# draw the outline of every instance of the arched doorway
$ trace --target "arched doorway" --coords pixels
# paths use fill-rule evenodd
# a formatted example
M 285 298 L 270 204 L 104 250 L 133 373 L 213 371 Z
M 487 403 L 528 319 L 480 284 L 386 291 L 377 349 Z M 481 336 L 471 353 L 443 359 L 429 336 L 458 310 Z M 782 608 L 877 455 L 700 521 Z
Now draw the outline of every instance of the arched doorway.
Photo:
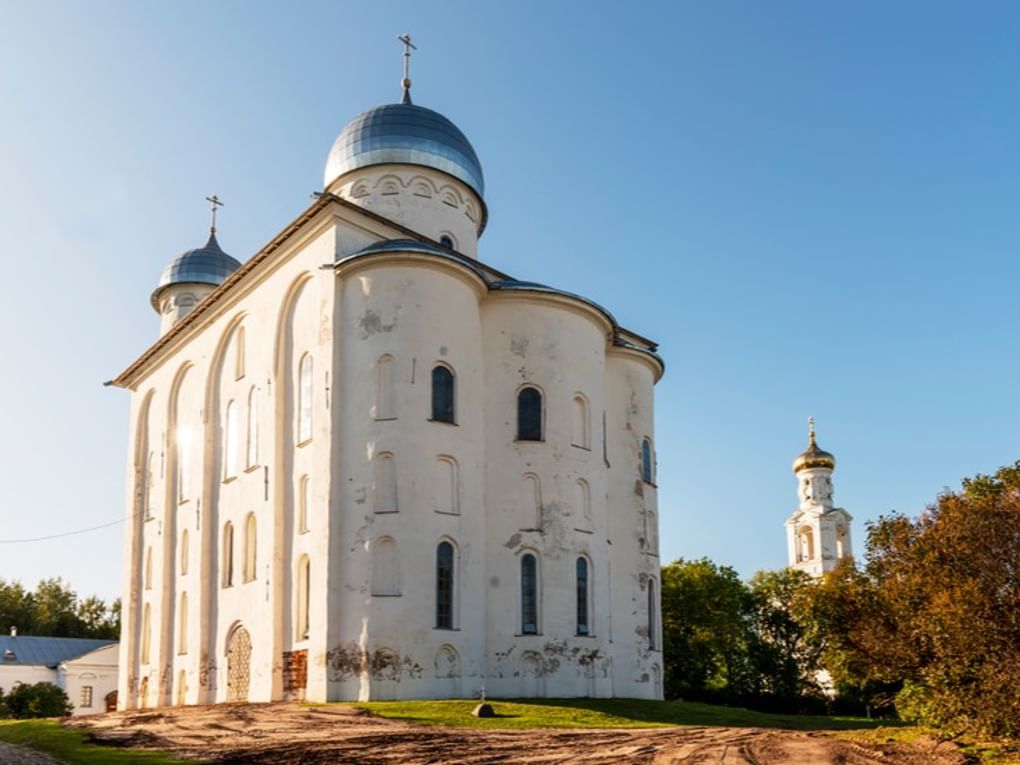
M 251 644 L 250 635 L 244 627 L 239 625 L 232 630 L 228 639 L 226 655 L 227 659 L 227 702 L 244 702 L 248 700 L 250 674 Z

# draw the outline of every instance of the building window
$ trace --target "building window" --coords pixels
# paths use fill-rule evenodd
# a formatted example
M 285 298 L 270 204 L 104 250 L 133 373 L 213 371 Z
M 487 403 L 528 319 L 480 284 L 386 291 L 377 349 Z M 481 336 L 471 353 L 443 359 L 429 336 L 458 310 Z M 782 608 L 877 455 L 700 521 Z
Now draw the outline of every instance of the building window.
M 222 586 L 225 588 L 233 586 L 233 543 L 234 529 L 231 522 L 227 522 L 224 526 L 222 546 Z
M 543 441 L 542 422 L 542 394 L 538 389 L 530 386 L 524 388 L 519 392 L 517 400 L 518 409 L 517 414 L 517 440 L 524 441 Z
M 224 478 L 230 478 L 237 475 L 238 459 L 237 447 L 238 443 L 238 415 L 236 402 L 232 400 L 227 403 L 225 419 L 224 454 Z
M 452 514 L 459 514 L 459 485 L 457 463 L 451 456 L 439 456 L 435 465 L 435 508 L 436 512 Z
M 182 655 L 187 654 L 188 618 L 188 596 L 186 592 L 182 592 L 179 601 L 179 607 L 180 611 L 179 620 L 178 653 Z
M 455 249 L 455 245 L 453 240 L 451 236 L 446 234 L 442 234 L 440 238 L 440 242 L 441 246 L 448 249 L 453 250 Z
M 189 533 L 187 529 L 184 529 L 181 534 L 180 541 L 180 569 L 181 575 L 187 575 L 189 566 Z
M 576 394 L 573 399 L 573 422 L 572 445 L 586 449 L 590 449 L 590 425 L 589 408 L 586 400 L 581 394 Z
M 654 579 L 649 577 L 647 591 L 648 599 L 647 608 L 649 648 L 653 650 L 657 649 L 657 612 L 656 583 Z
M 91 708 L 93 703 L 93 686 L 89 685 L 83 685 L 81 689 L 80 701 L 79 708 Z
M 522 519 L 529 523 L 531 528 L 538 529 L 542 528 L 542 509 L 541 486 L 539 477 L 531 473 L 523 475 L 521 501 Z
M 455 420 L 454 398 L 455 394 L 455 381 L 453 373 L 447 366 L 437 365 L 432 369 L 432 407 L 431 420 L 453 424 Z
M 150 659 L 151 631 L 151 608 L 149 603 L 145 603 L 143 607 L 141 643 L 141 664 L 148 664 Z
M 309 608 L 310 604 L 310 562 L 308 556 L 304 554 L 298 562 L 297 583 L 296 639 L 303 640 L 309 638 L 310 626 Z
M 579 557 L 576 562 L 576 611 L 577 625 L 576 630 L 578 635 L 586 636 L 590 634 L 589 619 L 589 567 L 587 559 L 583 557 Z
M 256 579 L 257 551 L 257 534 L 256 519 L 254 513 L 249 513 L 246 519 L 245 526 L 245 537 L 243 582 L 250 582 Z
M 253 386 L 250 390 L 248 395 L 246 453 L 246 467 L 251 468 L 258 464 L 259 439 L 258 424 L 258 401 L 256 388 Z
M 650 439 L 646 437 L 642 440 L 641 453 L 641 473 L 643 481 L 650 484 L 653 483 L 653 471 L 652 448 Z
M 243 378 L 245 374 L 245 328 L 241 325 L 237 330 L 235 337 L 235 379 L 239 380 Z
M 298 532 L 303 533 L 307 532 L 309 528 L 308 523 L 309 495 L 309 490 L 310 480 L 308 475 L 302 475 L 299 481 L 298 512 Z
M 436 567 L 436 627 L 442 629 L 452 629 L 454 625 L 453 612 L 454 577 L 454 546 L 445 540 L 437 546 Z
M 533 554 L 527 553 L 521 556 L 521 634 L 538 634 L 538 604 L 537 559 Z
M 576 495 L 578 519 L 586 528 L 591 525 L 592 518 L 591 513 L 590 488 L 588 483 L 583 479 L 578 479 L 576 483 Z
M 299 365 L 298 396 L 297 415 L 298 413 L 297 442 L 301 444 L 311 439 L 312 435 L 312 382 L 313 364 L 311 355 L 306 353 L 301 357 Z
M 153 581 L 153 571 L 152 550 L 151 546 L 146 549 L 144 568 L 144 589 L 148 590 L 152 589 Z
M 178 499 L 180 503 L 188 500 L 190 492 L 190 457 L 191 431 L 187 428 L 178 428 L 176 433 L 177 451 L 177 469 Z

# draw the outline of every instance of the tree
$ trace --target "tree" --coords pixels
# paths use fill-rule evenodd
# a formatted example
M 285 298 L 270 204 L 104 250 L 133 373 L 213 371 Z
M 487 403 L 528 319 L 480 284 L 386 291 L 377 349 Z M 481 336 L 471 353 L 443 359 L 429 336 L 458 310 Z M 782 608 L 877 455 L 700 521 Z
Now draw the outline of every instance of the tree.
M 52 578 L 41 581 L 34 592 L 29 592 L 18 582 L 7 583 L 0 578 L 0 629 L 5 631 L 10 627 L 17 627 L 19 634 L 58 637 L 118 639 L 120 630 L 120 600 L 115 600 L 109 608 L 97 595 L 79 600 L 74 590 L 60 578 Z
M 4 631 L 13 626 L 23 630 L 34 621 L 35 604 L 32 595 L 24 589 L 20 582 L 14 582 L 8 583 L 0 578 L 0 630 Z
M 665 656 L 665 694 L 669 697 L 705 698 L 711 692 L 745 693 L 753 689 L 753 677 L 748 664 L 749 616 L 752 604 L 749 592 L 732 568 L 718 565 L 706 559 L 689 562 L 679 559 L 662 568 L 661 581 L 663 644 Z
M 64 690 L 51 683 L 45 682 L 41 682 L 33 684 L 17 684 L 3 697 L 8 716 L 18 719 L 53 717 L 57 717 L 69 715 L 73 708 Z
M 863 572 L 841 567 L 821 585 L 812 607 L 824 637 L 826 658 L 836 675 L 861 687 L 878 684 L 900 689 L 895 700 L 900 716 L 949 730 L 996 735 L 1020 735 L 1020 466 L 1019 462 L 990 475 L 964 480 L 962 492 L 945 492 L 915 521 L 898 514 L 881 518 L 868 526 L 867 562 Z

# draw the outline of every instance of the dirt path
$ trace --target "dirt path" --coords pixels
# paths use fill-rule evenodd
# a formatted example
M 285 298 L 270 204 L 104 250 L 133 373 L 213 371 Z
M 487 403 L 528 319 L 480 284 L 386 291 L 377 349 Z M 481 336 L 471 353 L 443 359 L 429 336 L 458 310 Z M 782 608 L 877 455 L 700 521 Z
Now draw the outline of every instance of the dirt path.
M 142 712 L 123 712 L 71 721 L 70 725 L 91 727 L 96 739 L 173 751 L 182 756 L 207 758 L 221 765 L 334 765 L 338 763 L 365 765 L 485 765 L 498 763 L 616 764 L 662 765 L 708 763 L 723 765 L 826 765 L 869 765 L 876 762 L 898 765 L 958 765 L 966 761 L 952 745 L 864 745 L 833 738 L 822 733 L 752 728 L 700 727 L 632 730 L 487 730 L 428 727 L 380 718 L 361 710 L 343 706 L 315 707 L 280 704 L 171 708 Z
M 5 765 L 60 765 L 60 763 L 49 756 L 31 749 L 2 742 L 0 742 L 0 764 Z

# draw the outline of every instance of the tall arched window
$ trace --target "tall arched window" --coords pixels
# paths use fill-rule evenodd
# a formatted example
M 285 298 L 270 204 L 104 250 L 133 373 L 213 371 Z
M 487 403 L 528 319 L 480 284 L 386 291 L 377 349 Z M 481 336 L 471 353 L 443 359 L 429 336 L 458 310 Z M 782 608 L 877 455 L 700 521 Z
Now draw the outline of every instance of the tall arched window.
M 310 479 L 308 475 L 302 475 L 299 481 L 298 504 L 298 532 L 303 533 L 307 532 L 309 528 L 308 522 L 309 500 L 309 493 Z
M 431 420 L 440 422 L 455 423 L 455 379 L 451 370 L 443 365 L 436 365 L 432 371 L 432 407 Z
M 436 627 L 442 629 L 452 629 L 454 625 L 453 611 L 454 583 L 454 546 L 445 540 L 437 546 L 436 567 Z
M 178 428 L 176 433 L 177 455 L 177 469 L 178 501 L 183 502 L 188 500 L 190 492 L 190 457 L 191 431 L 187 428 Z
M 307 555 L 303 555 L 297 565 L 297 588 L 296 639 L 303 640 L 309 638 L 310 624 L 310 562 Z
M 146 549 L 144 569 L 144 589 L 148 590 L 152 589 L 153 577 L 152 549 L 151 546 Z
M 141 643 L 141 664 L 148 664 L 150 660 L 151 632 L 151 608 L 149 603 L 145 603 L 143 607 Z
M 181 575 L 187 575 L 189 567 L 189 533 L 187 529 L 185 529 L 181 532 L 180 543 L 180 571 Z
M 244 326 L 239 326 L 236 332 L 234 343 L 235 343 L 235 379 L 239 380 L 243 378 L 245 374 L 245 330 Z
M 243 576 L 244 582 L 254 581 L 257 575 L 256 569 L 257 563 L 257 534 L 256 519 L 254 513 L 249 513 L 246 519 L 245 529 L 244 567 Z
M 652 578 L 648 578 L 647 595 L 648 599 L 647 606 L 648 632 L 649 648 L 653 650 L 657 648 L 657 632 L 658 628 L 657 619 L 656 581 Z
M 531 524 L 532 528 L 538 529 L 542 528 L 542 503 L 540 479 L 535 474 L 524 474 L 521 486 L 521 497 L 522 521 Z
M 521 634 L 538 634 L 538 594 L 537 559 L 533 554 L 527 553 L 521 557 Z
M 238 418 L 237 405 L 234 400 L 230 400 L 226 408 L 224 432 L 224 477 L 229 478 L 237 475 L 238 459 Z
M 517 400 L 518 409 L 517 414 L 517 440 L 524 441 L 543 441 L 542 416 L 542 393 L 535 387 L 525 387 L 519 392 Z
M 391 537 L 385 536 L 377 539 L 373 546 L 372 551 L 371 592 L 373 596 L 397 596 L 401 594 L 400 587 L 399 554 L 398 543 Z
M 313 364 L 311 355 L 307 353 L 301 357 L 299 365 L 298 394 L 297 416 L 298 415 L 297 439 L 298 445 L 307 441 L 312 437 L 312 382 Z
M 590 634 L 589 621 L 589 567 L 587 559 L 579 556 L 576 561 L 576 613 L 577 625 L 576 630 L 578 635 L 586 636 Z
M 186 591 L 180 594 L 179 603 L 179 625 L 178 648 L 178 654 L 187 654 L 188 624 L 188 596 Z
M 374 462 L 375 470 L 375 512 L 381 513 L 388 512 L 396 512 L 398 508 L 398 501 L 395 459 L 391 453 L 384 452 L 376 455 Z
M 259 456 L 258 403 L 257 390 L 253 385 L 248 394 L 246 455 L 246 466 L 250 468 L 258 465 Z
M 580 394 L 576 394 L 573 399 L 573 420 L 572 445 L 590 450 L 590 421 L 588 404 L 585 398 Z
M 577 520 L 587 528 L 591 523 L 591 511 L 590 488 L 588 483 L 583 479 L 577 479 L 576 484 Z
M 377 384 L 375 408 L 373 415 L 375 419 L 391 419 L 395 417 L 394 386 L 394 360 L 391 355 L 383 355 L 377 362 Z
M 439 456 L 435 464 L 435 511 L 443 513 L 455 514 L 459 513 L 459 492 L 457 462 L 450 456 Z
M 642 480 L 648 483 L 653 483 L 653 465 L 652 448 L 650 439 L 646 437 L 642 440 L 641 451 L 641 472 Z
M 222 544 L 222 587 L 231 587 L 233 583 L 234 549 L 233 539 L 234 533 L 234 529 L 231 522 L 227 522 L 224 526 Z

